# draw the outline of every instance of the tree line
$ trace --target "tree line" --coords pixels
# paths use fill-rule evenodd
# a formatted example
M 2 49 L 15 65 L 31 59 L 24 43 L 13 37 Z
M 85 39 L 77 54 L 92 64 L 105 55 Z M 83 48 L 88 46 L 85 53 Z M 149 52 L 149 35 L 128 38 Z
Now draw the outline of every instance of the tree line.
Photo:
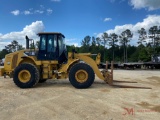
M 109 34 L 105 32 L 99 37 L 89 36 L 90 35 L 85 36 L 83 40 L 81 42 L 81 47 L 75 47 L 74 45 L 68 46 L 67 44 L 67 48 L 71 53 L 72 49 L 74 49 L 78 52 L 81 53 L 85 53 L 89 52 L 94 54 L 101 53 L 101 61 L 103 61 L 103 62 L 107 60 L 109 61 L 124 62 L 135 62 L 142 61 L 144 62 L 151 61 L 151 56 L 155 55 L 160 53 L 160 27 L 156 26 L 152 26 L 147 32 L 144 28 L 139 29 L 137 32 L 139 36 L 138 41 L 136 47 L 135 45 L 131 45 L 130 42 L 132 39 L 134 34 L 133 34 L 131 30 L 127 29 L 123 31 L 119 34 L 113 33 Z M 0 52 L 0 59 L 4 58 L 5 55 L 9 53 L 24 49 L 16 40 L 14 40 L 8 45 L 4 47 L 6 48 L 1 51 Z M 30 48 L 33 48 L 38 46 L 39 42 L 37 41 L 34 47 L 33 44 L 30 44 Z
M 123 31 L 122 32 L 122 33 L 118 35 L 119 34 L 113 33 L 109 34 L 105 32 L 99 37 L 94 37 L 86 36 L 81 42 L 81 47 L 68 46 L 68 50 L 71 51 L 74 47 L 77 51 L 78 52 L 86 52 L 97 53 L 101 53 L 101 58 L 103 62 L 107 60 L 112 61 L 112 60 L 118 62 L 137 62 L 141 61 L 146 62 L 151 61 L 151 57 L 155 55 L 160 54 L 160 27 L 158 26 L 152 26 L 154 27 L 150 27 L 148 31 L 145 30 L 145 28 L 142 28 L 137 31 L 138 35 L 139 35 L 137 45 L 131 45 L 130 42 L 132 39 L 134 34 L 133 34 L 131 30 L 127 29 Z

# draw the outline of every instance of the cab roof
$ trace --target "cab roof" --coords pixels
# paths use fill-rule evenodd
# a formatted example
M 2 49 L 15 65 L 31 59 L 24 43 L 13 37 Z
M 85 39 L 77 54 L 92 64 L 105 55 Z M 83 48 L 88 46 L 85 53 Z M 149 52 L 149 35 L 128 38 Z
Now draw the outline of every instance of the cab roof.
M 58 32 L 41 32 L 36 35 L 62 35 L 65 39 L 65 37 L 62 33 Z

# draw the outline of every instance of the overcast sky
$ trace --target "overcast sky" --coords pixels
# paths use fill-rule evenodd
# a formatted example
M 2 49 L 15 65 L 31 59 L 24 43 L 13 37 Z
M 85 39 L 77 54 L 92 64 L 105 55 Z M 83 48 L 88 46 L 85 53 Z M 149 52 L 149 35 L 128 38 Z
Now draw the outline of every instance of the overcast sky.
M 134 35 L 133 39 L 131 43 L 132 44 L 136 45 L 136 41 L 138 37 L 137 30 L 143 27 L 147 30 L 152 26 L 156 25 L 160 26 L 160 0 L 1 0 L 0 9 L 0 50 L 4 48 L 4 46 L 8 44 L 13 40 L 17 40 L 21 44 L 25 45 L 25 35 L 27 35 L 31 38 L 38 40 L 37 33 L 42 31 L 49 32 L 62 32 L 66 37 L 66 43 L 70 45 L 74 45 L 79 46 L 81 45 L 81 41 L 86 35 L 95 36 L 95 37 L 101 35 L 101 33 L 106 32 L 111 33 L 115 32 L 115 33 L 119 34 L 126 29 L 130 29 Z

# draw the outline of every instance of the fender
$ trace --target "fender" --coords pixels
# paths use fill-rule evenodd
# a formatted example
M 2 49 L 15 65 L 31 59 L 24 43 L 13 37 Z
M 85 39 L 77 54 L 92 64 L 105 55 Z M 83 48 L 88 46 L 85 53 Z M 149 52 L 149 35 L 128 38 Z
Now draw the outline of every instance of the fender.
M 78 55 L 77 53 L 76 58 L 77 58 L 82 60 L 91 66 L 94 71 L 95 74 L 102 80 L 104 80 L 105 79 L 102 74 L 99 70 L 97 65 L 95 61 L 91 58 L 87 56 L 83 55 Z

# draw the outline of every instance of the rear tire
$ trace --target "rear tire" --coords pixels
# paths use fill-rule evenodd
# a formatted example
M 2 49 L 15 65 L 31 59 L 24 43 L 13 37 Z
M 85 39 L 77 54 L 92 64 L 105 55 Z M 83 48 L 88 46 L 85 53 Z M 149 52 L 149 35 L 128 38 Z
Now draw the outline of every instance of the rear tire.
M 16 85 L 21 88 L 30 88 L 37 84 L 39 80 L 39 72 L 36 66 L 32 64 L 28 63 L 23 63 L 25 64 L 21 64 L 15 68 L 14 73 L 13 80 Z
M 69 80 L 72 85 L 76 88 L 77 88 L 81 89 L 90 87 L 94 81 L 95 77 L 94 71 L 93 70 L 89 65 L 82 63 L 78 63 L 73 66 L 71 68 L 69 72 Z

